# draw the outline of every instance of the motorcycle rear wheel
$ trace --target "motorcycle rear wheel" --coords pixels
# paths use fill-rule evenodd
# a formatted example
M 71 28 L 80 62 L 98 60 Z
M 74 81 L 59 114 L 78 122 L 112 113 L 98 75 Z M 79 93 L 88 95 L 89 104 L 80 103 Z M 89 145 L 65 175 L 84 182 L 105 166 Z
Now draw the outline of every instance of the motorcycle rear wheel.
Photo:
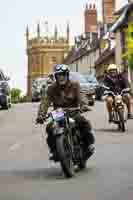
M 64 173 L 67 178 L 70 178 L 74 176 L 74 167 L 73 163 L 72 154 L 71 146 L 69 142 L 67 137 L 64 135 L 60 135 L 62 136 L 58 136 L 56 139 L 56 144 L 57 154 L 59 158 L 61 167 Z

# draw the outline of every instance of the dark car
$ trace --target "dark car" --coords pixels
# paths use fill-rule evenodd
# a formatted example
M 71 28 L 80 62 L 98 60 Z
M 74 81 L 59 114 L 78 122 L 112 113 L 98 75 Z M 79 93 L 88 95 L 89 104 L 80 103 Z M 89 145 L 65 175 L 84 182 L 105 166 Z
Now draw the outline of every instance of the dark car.
M 92 87 L 96 88 L 99 84 L 94 74 L 86 74 L 88 73 L 84 74 L 83 75 L 87 81 Z
M 10 78 L 5 76 L 2 70 L 0 70 L 0 105 L 2 109 L 7 109 L 11 107 L 11 98 L 10 87 L 8 83 L 8 82 L 10 79 Z
M 88 101 L 88 105 L 93 106 L 95 103 L 95 90 L 90 83 L 88 83 L 84 76 L 78 72 L 70 72 L 70 80 L 78 81 L 80 85 L 81 91 L 82 92 L 83 92 L 87 95 Z
M 95 90 L 96 94 L 96 99 L 98 100 L 102 100 L 102 96 L 103 96 L 105 90 L 106 90 L 103 83 L 101 81 L 98 86 L 97 86 Z
M 100 82 L 98 82 L 94 74 L 83 74 L 83 75 L 86 79 L 88 83 L 90 83 L 91 86 L 95 89 L 96 99 L 97 100 L 101 100 L 105 90 L 106 89 L 102 86 L 104 85 L 102 81 Z

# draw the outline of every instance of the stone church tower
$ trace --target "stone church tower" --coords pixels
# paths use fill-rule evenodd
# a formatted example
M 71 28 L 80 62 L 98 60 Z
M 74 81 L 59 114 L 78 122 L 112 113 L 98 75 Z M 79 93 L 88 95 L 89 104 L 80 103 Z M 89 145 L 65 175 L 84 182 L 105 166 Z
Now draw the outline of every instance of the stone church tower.
M 44 77 L 48 75 L 48 74 L 52 72 L 53 66 L 54 64 L 58 64 L 63 62 L 64 58 L 67 54 L 69 51 L 69 38 L 70 33 L 69 24 L 67 24 L 66 31 L 66 37 L 60 37 L 58 34 L 57 26 L 55 26 L 54 36 L 50 37 L 48 35 L 44 37 L 45 36 L 41 36 L 40 30 L 40 26 L 38 23 L 37 28 L 37 36 L 33 38 L 30 38 L 29 31 L 28 27 L 27 26 L 26 35 L 27 49 L 28 63 L 28 67 L 27 86 L 27 94 L 30 98 L 31 97 L 31 93 L 32 81 L 38 77 Z
M 103 20 L 104 24 L 112 24 L 114 20 L 113 19 L 113 14 L 115 10 L 115 0 L 102 0 L 103 15 Z

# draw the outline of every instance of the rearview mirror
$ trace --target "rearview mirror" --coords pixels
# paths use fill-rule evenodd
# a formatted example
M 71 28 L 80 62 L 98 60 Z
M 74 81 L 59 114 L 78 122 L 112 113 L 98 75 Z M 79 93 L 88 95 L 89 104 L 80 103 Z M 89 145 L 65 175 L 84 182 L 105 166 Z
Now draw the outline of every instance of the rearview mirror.
M 7 81 L 11 80 L 10 79 L 10 77 L 6 76 L 5 79 Z

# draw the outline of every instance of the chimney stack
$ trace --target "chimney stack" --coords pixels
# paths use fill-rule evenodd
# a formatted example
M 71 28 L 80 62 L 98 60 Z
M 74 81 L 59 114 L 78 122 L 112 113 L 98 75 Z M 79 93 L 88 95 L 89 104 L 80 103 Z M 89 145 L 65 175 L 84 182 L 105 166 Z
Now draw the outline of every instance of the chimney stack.
M 103 20 L 104 24 L 112 24 L 114 20 L 113 18 L 113 14 L 115 10 L 115 0 L 102 0 L 102 2 L 103 6 L 102 4 L 103 12 Z
M 85 31 L 84 31 L 85 33 L 92 32 L 97 32 L 97 15 L 96 4 L 89 4 L 89 8 L 88 9 L 88 4 L 86 4 L 86 7 L 84 12 L 85 26 Z

